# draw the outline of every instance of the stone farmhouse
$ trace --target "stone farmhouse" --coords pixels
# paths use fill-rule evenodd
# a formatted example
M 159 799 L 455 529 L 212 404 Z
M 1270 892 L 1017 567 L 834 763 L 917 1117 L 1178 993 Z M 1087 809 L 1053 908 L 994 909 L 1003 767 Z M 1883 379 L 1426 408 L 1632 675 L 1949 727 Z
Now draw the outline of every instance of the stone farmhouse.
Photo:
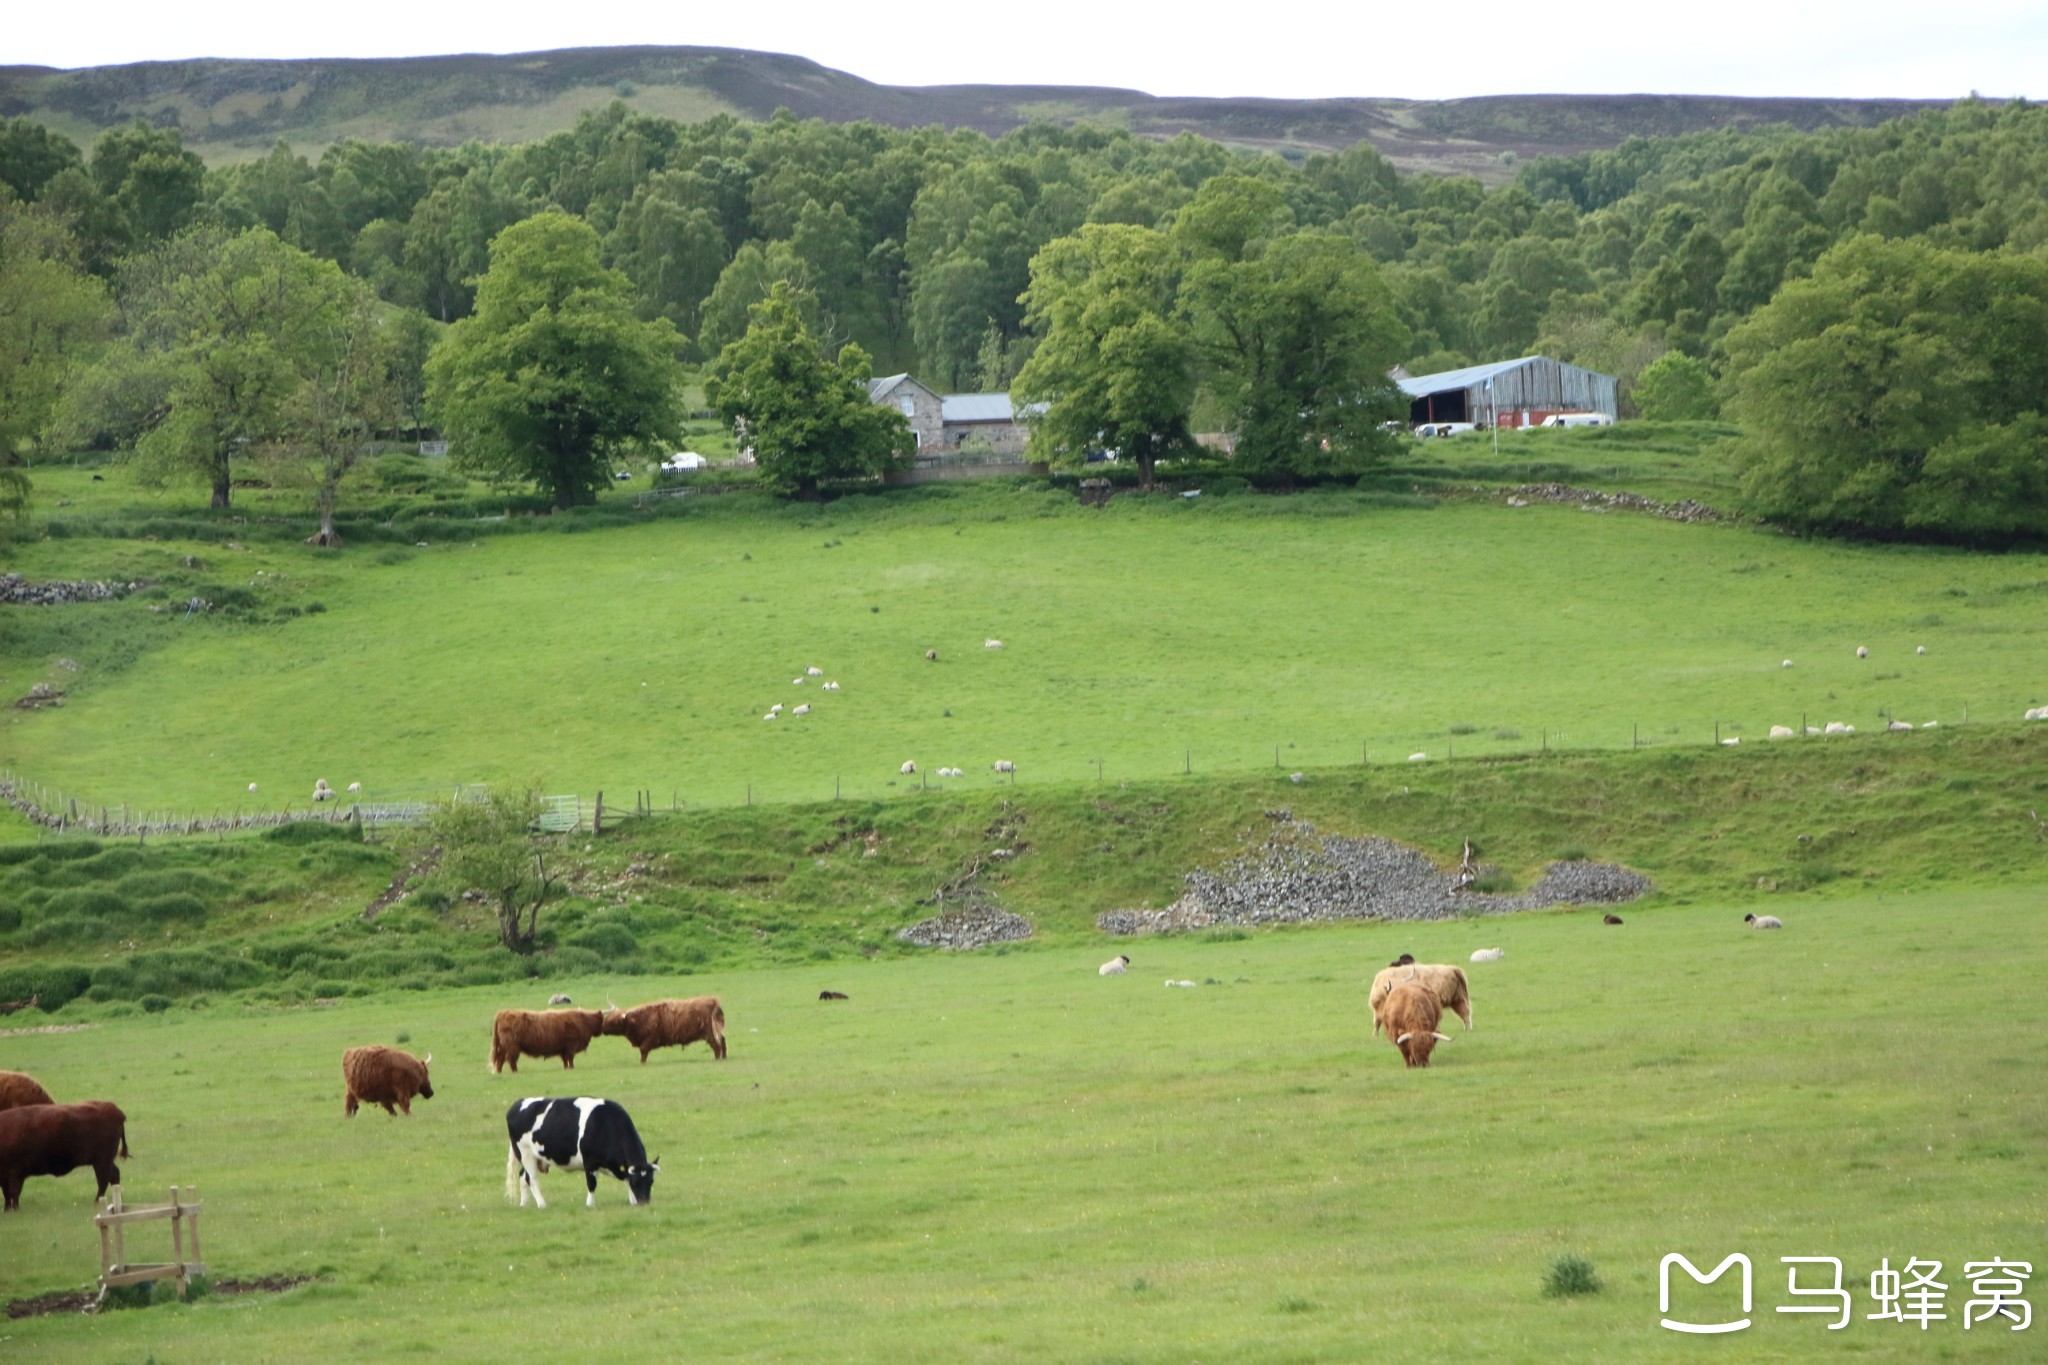
M 940 395 L 906 373 L 869 380 L 870 401 L 894 406 L 905 416 L 917 441 L 917 456 L 922 461 L 969 455 L 1021 464 L 1027 440 L 1026 430 L 1006 393 Z

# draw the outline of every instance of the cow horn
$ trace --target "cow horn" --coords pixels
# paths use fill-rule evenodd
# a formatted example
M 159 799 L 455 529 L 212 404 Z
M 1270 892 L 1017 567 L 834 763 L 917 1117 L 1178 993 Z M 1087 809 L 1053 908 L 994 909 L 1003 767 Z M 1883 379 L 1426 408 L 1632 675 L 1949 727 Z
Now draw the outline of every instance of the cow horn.
M 1432 1036 L 1438 1041 L 1447 1043 L 1452 1040 L 1450 1037 L 1441 1033 L 1433 1032 Z
M 1405 1032 L 1395 1039 L 1396 1045 L 1405 1044 L 1414 1034 Z
M 422 1064 L 427 1065 L 431 1063 L 433 1054 L 430 1051 Z
M 658 1172 L 660 1169 L 660 1162 L 658 1158 L 654 1158 L 649 1164 L 652 1170 Z

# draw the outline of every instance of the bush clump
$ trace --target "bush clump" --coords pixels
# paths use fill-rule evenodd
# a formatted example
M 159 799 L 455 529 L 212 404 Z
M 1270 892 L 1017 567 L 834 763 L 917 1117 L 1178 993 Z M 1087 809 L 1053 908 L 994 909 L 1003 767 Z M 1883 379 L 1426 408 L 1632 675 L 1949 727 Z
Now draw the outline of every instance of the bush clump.
M 1546 1269 L 1543 1277 L 1542 1292 L 1545 1297 L 1567 1297 L 1600 1293 L 1603 1286 L 1590 1260 L 1576 1254 L 1568 1253 L 1556 1257 Z

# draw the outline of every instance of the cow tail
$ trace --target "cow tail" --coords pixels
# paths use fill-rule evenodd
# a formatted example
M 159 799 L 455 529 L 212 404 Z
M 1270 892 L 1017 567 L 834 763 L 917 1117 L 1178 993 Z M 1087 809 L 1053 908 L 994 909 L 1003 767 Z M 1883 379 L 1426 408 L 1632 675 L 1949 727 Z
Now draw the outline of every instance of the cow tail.
M 122 1159 L 127 1160 L 133 1159 L 126 1142 L 125 1131 L 125 1118 L 120 1131 L 120 1139 L 119 1154 Z

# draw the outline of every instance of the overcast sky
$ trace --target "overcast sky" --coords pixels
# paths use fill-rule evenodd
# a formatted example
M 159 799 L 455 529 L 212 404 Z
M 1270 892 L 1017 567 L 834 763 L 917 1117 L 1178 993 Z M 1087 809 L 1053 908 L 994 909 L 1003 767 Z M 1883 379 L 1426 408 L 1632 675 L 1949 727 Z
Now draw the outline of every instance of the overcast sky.
M 339 5 L 270 0 L 103 0 L 79 10 L 41 0 L 13 0 L 0 30 L 0 63 L 76 67 L 195 57 L 379 57 L 639 44 L 724 46 L 793 53 L 883 84 L 980 83 L 1124 86 L 1162 95 L 1441 98 L 1500 93 L 1655 93 L 1860 97 L 2048 96 L 2048 0 L 1855 0 L 1727 0 L 1698 4 L 1595 0 L 1536 5 L 1520 0 L 1464 0 L 1451 4 L 1273 0 L 1244 7 L 1077 0 L 1033 0 L 1004 4 L 766 0 L 718 5 L 548 0 L 361 0 Z

